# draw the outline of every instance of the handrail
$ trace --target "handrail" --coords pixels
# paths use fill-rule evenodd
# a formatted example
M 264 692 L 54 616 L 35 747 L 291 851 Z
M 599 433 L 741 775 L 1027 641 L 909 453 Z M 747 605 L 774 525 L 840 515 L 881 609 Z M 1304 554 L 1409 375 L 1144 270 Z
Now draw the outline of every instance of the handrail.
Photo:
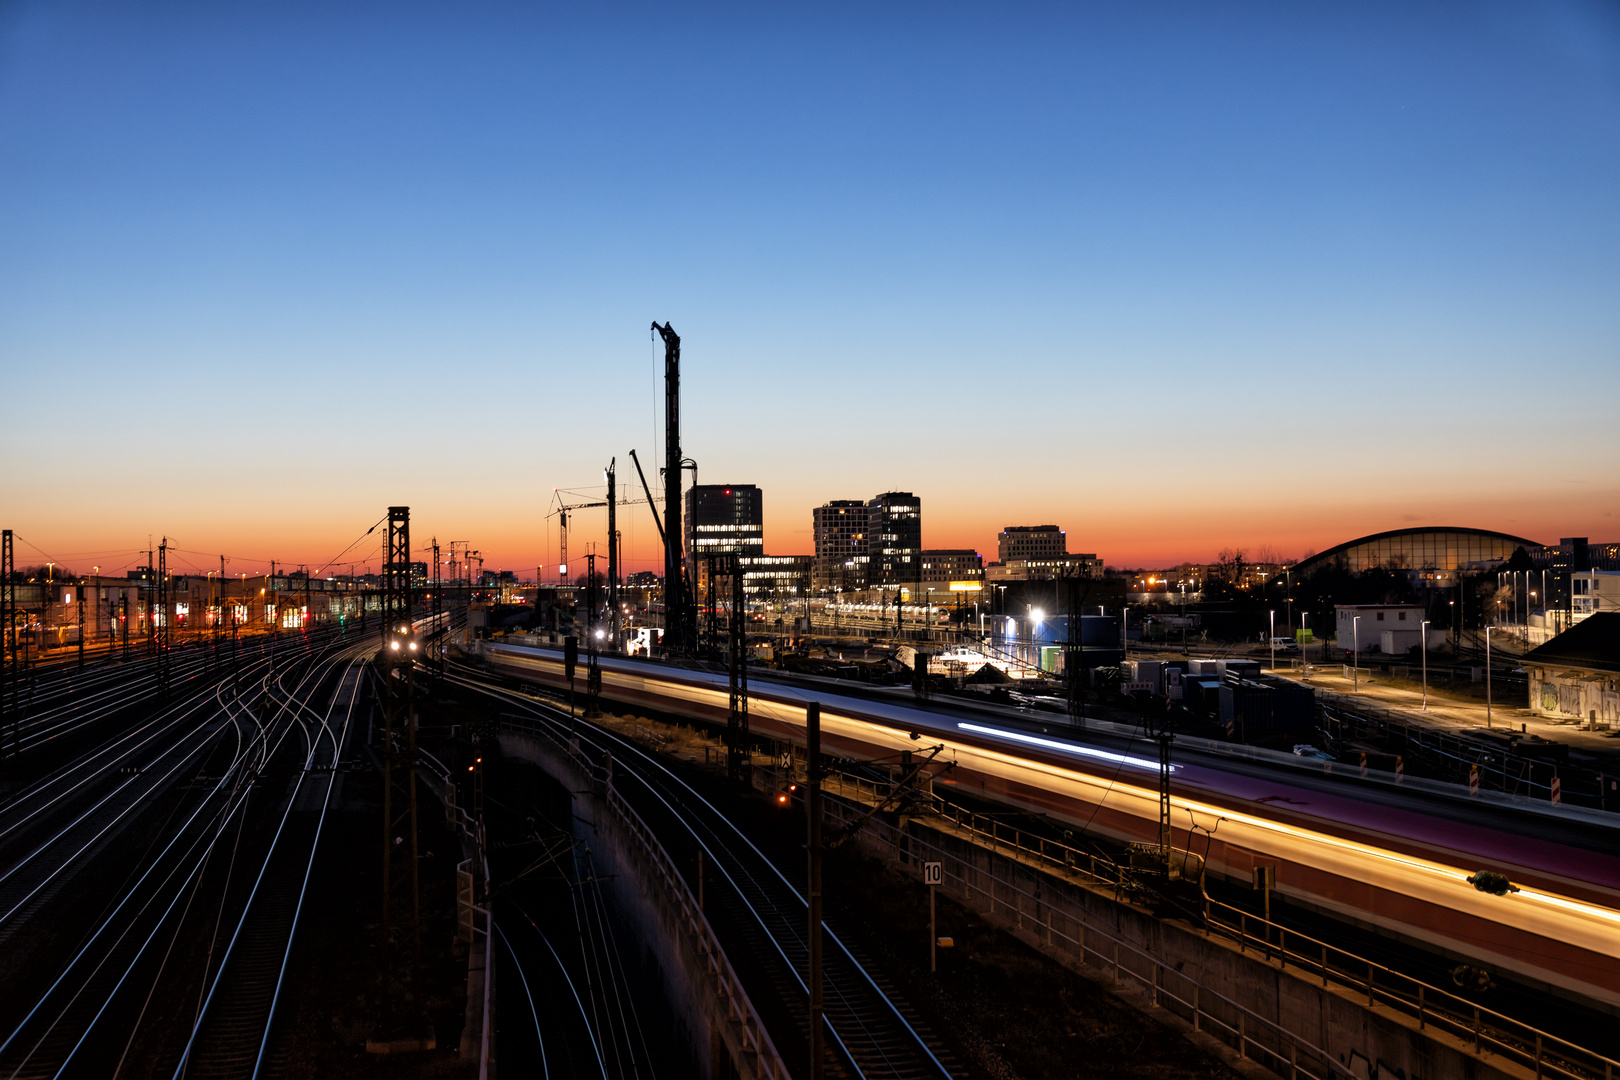
M 604 785 L 607 804 L 651 861 L 666 889 L 674 894 L 684 926 L 696 939 L 695 944 L 710 976 L 715 979 L 720 1000 L 725 1004 L 727 1021 L 737 1025 L 742 1052 L 752 1057 L 756 1073 L 767 1080 L 791 1080 L 789 1072 L 723 949 L 688 884 L 644 820 L 621 796 L 612 782 L 611 769 L 603 768 L 584 754 L 576 743 L 563 739 L 551 724 L 503 713 L 496 723 L 546 738 L 594 782 Z
M 1369 995 L 1369 1005 L 1381 1003 L 1417 1020 L 1420 1028 L 1435 1024 L 1483 1050 L 1488 1043 L 1497 1053 L 1536 1070 L 1536 1075 L 1558 1075 L 1585 1080 L 1620 1077 L 1620 1062 L 1350 952 L 1205 895 L 1205 926 L 1238 942 L 1240 950 L 1261 949 L 1286 969 L 1290 963 L 1302 973 L 1313 972 L 1327 984 L 1330 979 L 1343 989 Z M 968 811 L 931 792 L 916 791 L 931 811 L 974 837 L 985 837 L 991 850 L 1009 849 L 1065 875 L 1078 874 L 1117 894 L 1136 883 L 1136 878 L 1117 863 L 1040 836 L 1031 837 L 1039 846 L 1029 847 L 1021 831 L 1006 829 L 993 818 Z M 843 794 L 844 789 L 870 790 L 870 795 L 850 801 L 880 802 L 886 795 L 885 784 L 839 771 L 826 785 L 827 794 Z M 1316 952 L 1314 957 L 1297 951 L 1301 943 Z M 1252 924 L 1263 928 L 1264 938 L 1248 929 Z M 1183 858 L 1200 859 L 1184 851 Z M 1202 882 L 1201 859 L 1197 880 Z
M 1195 1030 L 1212 1031 L 1206 1025 L 1213 1021 L 1217 1039 L 1223 1031 L 1234 1037 L 1240 1056 L 1249 1057 L 1255 1049 L 1266 1055 L 1275 1071 L 1322 1080 L 1356 1075 L 1323 1049 L 1222 994 L 1205 988 L 1196 978 L 1085 919 L 1066 915 L 1080 926 L 1078 939 L 1059 929 L 1050 915 L 1054 910 L 1050 902 L 991 875 L 992 891 L 988 893 L 962 873 L 943 868 L 945 882 L 955 881 L 964 894 L 976 892 L 986 896 L 993 905 L 1010 906 L 994 895 L 994 884 L 998 882 L 1039 909 L 1044 906 L 1049 914 L 1043 928 L 1051 939 L 1060 937 L 1077 948 L 1083 964 L 1089 951 L 1112 967 L 1116 983 L 1128 976 L 1152 994 L 1155 1006 L 1180 1005 L 1188 1011 Z M 943 862 L 960 865 L 960 861 L 953 853 L 915 836 L 910 842 L 930 850 Z M 1106 957 L 1087 943 L 1087 933 L 1105 940 L 1112 947 Z M 1172 978 L 1191 986 L 1191 1001 L 1169 989 Z M 1286 1055 L 1256 1037 L 1267 1031 L 1288 1050 Z M 1147 976 L 1123 960 L 1122 955 L 1148 967 Z M 834 797 L 826 804 L 833 812 L 841 812 L 843 800 Z M 1300 1062 L 1301 1049 L 1318 1063 L 1318 1071 L 1312 1071 L 1310 1061 Z M 1223 1009 L 1236 1023 L 1212 1013 L 1211 1006 Z M 916 862 L 915 848 L 908 854 Z

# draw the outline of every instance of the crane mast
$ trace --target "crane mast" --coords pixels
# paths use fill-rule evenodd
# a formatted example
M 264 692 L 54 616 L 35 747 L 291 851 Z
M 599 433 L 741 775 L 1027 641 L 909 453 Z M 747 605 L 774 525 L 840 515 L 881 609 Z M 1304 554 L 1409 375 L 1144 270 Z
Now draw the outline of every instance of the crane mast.
M 681 450 L 679 393 L 680 379 L 680 339 L 669 323 L 660 326 L 655 320 L 651 327 L 662 337 L 665 347 L 665 503 L 664 524 L 665 558 L 664 600 L 665 612 L 665 646 L 672 655 L 685 655 L 691 651 L 696 626 L 689 627 L 691 608 L 686 587 L 681 514 L 683 454 Z

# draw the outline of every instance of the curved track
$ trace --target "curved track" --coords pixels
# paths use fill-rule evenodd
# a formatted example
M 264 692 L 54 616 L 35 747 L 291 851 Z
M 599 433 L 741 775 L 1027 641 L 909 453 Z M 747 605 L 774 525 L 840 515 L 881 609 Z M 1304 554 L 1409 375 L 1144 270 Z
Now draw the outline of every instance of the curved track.
M 808 930 L 806 898 L 762 851 L 706 798 L 638 746 L 607 731 L 581 723 L 577 729 L 582 752 L 599 764 L 611 759 L 615 787 L 649 823 L 660 822 L 660 839 L 679 865 L 693 865 L 698 850 L 727 887 L 708 890 L 710 917 L 735 964 L 752 957 L 753 993 L 768 990 L 801 1013 L 798 1003 L 807 999 Z M 890 987 L 828 927 L 824 952 L 824 991 L 829 1064 L 840 1073 L 870 1080 L 950 1077 L 951 1071 L 935 1041 Z M 517 708 L 566 737 L 570 717 L 556 708 L 486 682 L 481 671 L 453 664 L 446 681 L 489 695 Z

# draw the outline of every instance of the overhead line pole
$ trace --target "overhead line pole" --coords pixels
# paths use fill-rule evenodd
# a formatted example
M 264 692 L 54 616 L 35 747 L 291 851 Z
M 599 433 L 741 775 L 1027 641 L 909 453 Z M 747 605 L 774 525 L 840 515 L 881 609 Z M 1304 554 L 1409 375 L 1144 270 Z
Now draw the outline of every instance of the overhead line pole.
M 3 712 L 0 725 L 0 757 L 4 757 L 7 741 L 11 742 L 11 753 L 20 753 L 20 673 L 18 665 L 19 630 L 16 625 L 17 616 L 13 530 L 5 529 L 0 534 L 0 635 L 0 667 L 4 672 L 5 684 L 0 689 L 0 708 Z
M 608 526 L 608 576 L 607 583 L 608 627 L 610 648 L 616 652 L 619 648 L 620 624 L 619 578 L 620 574 L 618 538 L 616 523 L 616 457 L 611 459 L 606 471 Z
M 807 790 L 808 908 L 808 960 L 810 1051 L 810 1080 L 824 1080 L 824 1018 L 822 964 L 822 812 L 820 728 L 819 702 L 809 702 L 806 707 L 807 764 L 806 775 Z

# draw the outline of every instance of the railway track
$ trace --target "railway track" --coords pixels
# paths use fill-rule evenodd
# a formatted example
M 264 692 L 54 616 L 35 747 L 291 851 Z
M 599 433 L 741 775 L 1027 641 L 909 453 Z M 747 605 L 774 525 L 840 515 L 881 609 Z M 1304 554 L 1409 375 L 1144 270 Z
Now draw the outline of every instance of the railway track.
M 216 667 L 214 679 L 192 678 L 194 691 L 26 789 L 0 809 L 0 935 L 26 929 L 43 941 L 32 957 L 8 971 L 9 1007 L 0 1016 L 0 1078 L 143 1075 L 248 1077 L 274 1075 L 275 1017 L 332 790 L 363 684 L 363 659 L 375 640 L 324 634 L 291 657 L 284 648 L 273 674 L 268 655 L 245 664 L 239 678 Z M 48 901 L 71 881 L 83 885 L 79 902 L 53 911 Z M 119 845 L 121 831 L 145 843 Z M 102 900 L 88 903 L 82 893 L 93 890 Z
M 679 866 L 695 866 L 700 850 L 709 869 L 711 920 L 731 956 L 751 958 L 756 996 L 766 992 L 787 1003 L 788 1014 L 800 1017 L 795 1042 L 808 1045 L 808 1018 L 800 1004 L 808 999 L 808 907 L 803 893 L 726 815 L 668 768 L 634 744 L 598 727 L 577 723 L 581 752 L 600 767 L 611 757 L 615 788 L 647 822 L 667 823 L 659 838 Z M 951 1077 L 956 1066 L 896 992 L 828 926 L 824 951 L 824 992 L 828 1075 L 880 1080 Z M 448 682 L 488 695 L 520 710 L 566 739 L 571 721 L 566 712 L 490 683 L 479 670 L 452 663 L 446 676 Z

